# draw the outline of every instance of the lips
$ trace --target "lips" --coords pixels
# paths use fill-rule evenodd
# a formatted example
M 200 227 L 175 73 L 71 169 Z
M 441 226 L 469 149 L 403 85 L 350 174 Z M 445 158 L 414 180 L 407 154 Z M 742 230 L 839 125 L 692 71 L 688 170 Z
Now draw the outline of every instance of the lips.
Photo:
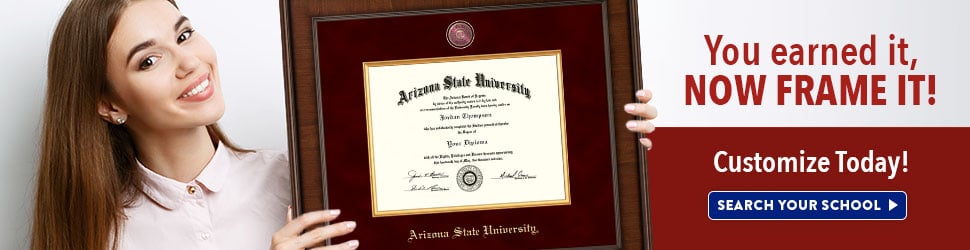
M 200 93 L 204 90 L 209 86 L 209 82 L 210 81 L 206 80 L 201 83 L 197 85 L 189 91 L 181 95 L 180 98 L 186 98 L 194 96 Z
M 199 99 L 200 95 L 212 91 L 207 91 L 210 87 L 210 82 L 208 79 L 208 73 L 198 78 L 196 84 L 188 86 L 178 98 L 179 99 Z

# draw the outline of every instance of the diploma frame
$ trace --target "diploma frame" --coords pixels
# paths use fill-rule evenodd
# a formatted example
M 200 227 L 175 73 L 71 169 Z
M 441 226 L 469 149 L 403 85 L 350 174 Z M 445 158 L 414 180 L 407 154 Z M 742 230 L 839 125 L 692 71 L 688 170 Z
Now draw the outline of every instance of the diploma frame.
M 328 208 L 328 192 L 341 192 L 322 188 L 326 185 L 326 159 L 327 151 L 323 146 L 323 125 L 318 86 L 317 43 L 314 32 L 315 18 L 361 16 L 394 18 L 396 13 L 406 13 L 410 15 L 431 14 L 449 10 L 478 11 L 556 6 L 593 3 L 602 5 L 604 18 L 606 71 L 609 97 L 607 103 L 602 103 L 604 112 L 609 112 L 612 156 L 616 222 L 616 246 L 598 246 L 598 249 L 652 249 L 650 228 L 649 201 L 647 194 L 647 176 L 645 151 L 636 141 L 637 135 L 626 130 L 623 126 L 625 121 L 632 118 L 623 111 L 623 104 L 635 101 L 634 92 L 642 87 L 640 63 L 639 38 L 635 0 L 576 1 L 524 0 L 475 0 L 453 1 L 400 0 L 366 1 L 354 0 L 280 0 L 280 6 L 289 147 L 293 194 L 293 206 L 298 214 Z

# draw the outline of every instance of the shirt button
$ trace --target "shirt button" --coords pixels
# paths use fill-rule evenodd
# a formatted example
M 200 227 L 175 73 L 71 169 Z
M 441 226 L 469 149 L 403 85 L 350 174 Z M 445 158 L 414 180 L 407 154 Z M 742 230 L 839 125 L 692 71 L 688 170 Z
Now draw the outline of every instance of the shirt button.
M 200 235 L 200 239 L 202 240 L 206 240 L 209 239 L 210 235 L 208 232 L 202 232 Z
M 194 186 L 187 186 L 187 190 L 188 194 L 193 195 L 196 193 L 196 187 Z

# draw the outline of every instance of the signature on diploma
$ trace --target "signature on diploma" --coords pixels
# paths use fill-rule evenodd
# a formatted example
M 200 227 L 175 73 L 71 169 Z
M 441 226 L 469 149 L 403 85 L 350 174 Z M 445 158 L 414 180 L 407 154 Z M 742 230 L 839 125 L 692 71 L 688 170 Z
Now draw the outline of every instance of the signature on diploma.
M 443 178 L 447 178 L 450 177 L 446 174 L 441 172 L 437 172 L 433 171 L 425 173 L 419 173 L 418 171 L 414 170 L 409 170 L 407 176 L 408 182 L 412 182 L 414 179 L 419 178 L 430 178 L 434 179 Z
M 500 174 L 499 177 L 493 178 L 491 179 L 535 179 L 537 175 L 532 175 L 528 174 L 521 170 L 514 170 L 516 171 L 512 172 L 505 171 Z
M 429 191 L 433 192 L 438 191 L 447 191 L 450 189 L 447 187 L 442 187 L 437 184 L 436 184 L 428 186 L 424 185 L 411 185 L 411 187 L 407 190 L 404 191 Z

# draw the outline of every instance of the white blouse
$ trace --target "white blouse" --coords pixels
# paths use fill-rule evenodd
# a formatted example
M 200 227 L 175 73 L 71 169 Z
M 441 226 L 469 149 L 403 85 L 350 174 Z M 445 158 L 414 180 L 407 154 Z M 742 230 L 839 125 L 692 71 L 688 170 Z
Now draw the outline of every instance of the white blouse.
M 220 144 L 211 160 L 196 179 L 186 184 L 157 174 L 145 167 L 139 162 L 139 168 L 144 180 L 144 194 L 137 197 L 132 207 L 124 209 L 127 219 L 123 224 L 119 249 L 269 249 L 272 235 L 285 224 L 287 208 L 291 203 L 290 173 L 285 153 L 277 151 L 236 152 Z

